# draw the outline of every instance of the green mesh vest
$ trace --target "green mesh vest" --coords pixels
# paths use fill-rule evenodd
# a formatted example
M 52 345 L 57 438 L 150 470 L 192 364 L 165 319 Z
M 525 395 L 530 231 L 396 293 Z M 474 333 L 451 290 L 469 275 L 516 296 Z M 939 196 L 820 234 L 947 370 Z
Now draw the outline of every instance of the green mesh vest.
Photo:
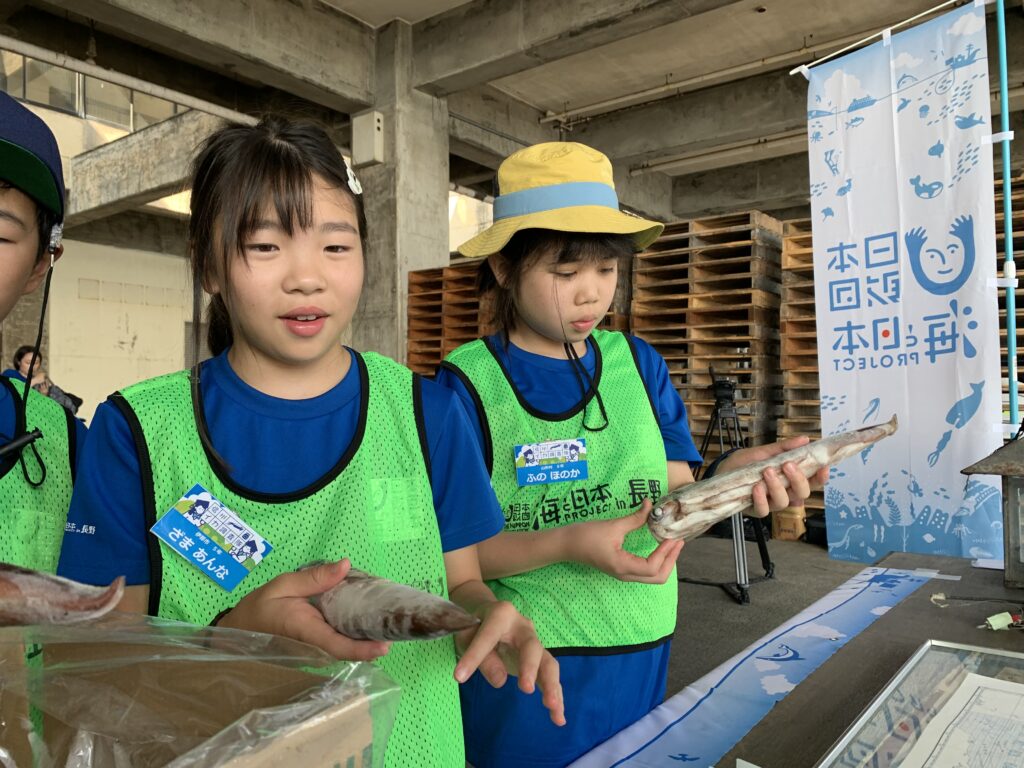
M 233 484 L 222 466 L 208 456 L 199 432 L 206 429 L 199 401 L 194 416 L 189 372 L 183 371 L 133 385 L 115 397 L 136 437 L 148 516 L 147 529 L 196 483 L 201 484 L 275 547 L 232 593 L 225 592 L 150 533 L 153 578 L 150 587 L 150 613 L 205 626 L 220 611 L 236 604 L 244 595 L 278 575 L 315 561 L 348 557 L 359 569 L 447 597 L 444 563 L 419 425 L 419 390 L 409 369 L 373 353 L 354 356 L 350 375 L 361 376 L 361 416 L 353 443 L 334 469 L 314 486 L 288 495 L 257 494 Z M 456 656 L 452 637 L 426 642 L 398 642 L 378 663 L 401 687 L 401 700 L 394 729 L 386 747 L 385 765 L 389 767 L 429 766 L 464 768 L 464 752 L 457 685 L 453 677 Z
M 27 406 L 27 418 L 23 416 L 20 403 L 15 404 L 16 421 L 15 434 L 38 428 L 44 436 L 33 443 L 46 467 L 45 481 L 37 488 L 27 482 L 18 461 L 9 465 L 0 478 L 0 501 L 2 505 L 0 532 L 0 561 L 51 573 L 56 571 L 72 492 L 75 438 L 74 418 L 56 401 L 30 390 Z M 22 399 L 25 383 L 0 376 L 0 384 L 6 388 L 10 397 L 18 400 Z M 41 473 L 30 448 L 26 447 L 24 453 L 30 476 L 36 480 Z
M 582 404 L 572 412 L 551 417 L 535 411 L 525 403 L 484 339 L 469 343 L 451 353 L 444 364 L 457 369 L 479 398 L 485 435 L 491 440 L 491 481 L 505 513 L 505 532 L 542 530 L 590 520 L 616 518 L 633 512 L 647 495 L 655 499 L 667 489 L 667 464 L 664 442 L 629 341 L 622 333 L 593 331 L 597 359 L 595 379 L 610 421 L 604 431 L 584 431 Z M 534 622 L 541 640 L 549 650 L 564 654 L 596 648 L 627 651 L 659 643 L 673 634 L 676 620 L 677 582 L 674 573 L 663 586 L 623 582 L 580 563 L 560 562 L 525 573 L 487 582 L 499 598 L 510 601 Z M 589 476 L 587 480 L 518 487 L 514 464 L 514 445 L 585 437 Z M 646 558 L 657 544 L 645 527 L 628 535 L 624 544 L 629 551 Z M 589 399 L 588 425 L 596 421 L 596 401 Z

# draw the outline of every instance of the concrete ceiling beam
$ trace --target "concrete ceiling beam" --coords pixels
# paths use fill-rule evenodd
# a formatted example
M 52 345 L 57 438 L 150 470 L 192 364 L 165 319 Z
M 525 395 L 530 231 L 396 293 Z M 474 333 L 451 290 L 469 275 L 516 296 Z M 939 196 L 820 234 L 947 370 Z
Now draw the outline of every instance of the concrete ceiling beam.
M 496 169 L 505 157 L 527 146 L 541 142 L 559 140 L 558 132 L 552 127 L 539 124 L 541 112 L 488 86 L 484 86 L 452 94 L 448 97 L 450 152 L 487 167 Z
M 197 145 L 224 122 L 218 118 L 192 110 L 72 158 L 66 172 L 69 187 L 66 224 L 69 228 L 136 208 L 170 194 L 182 191 L 186 184 L 189 165 Z
M 127 39 L 219 72 L 227 72 L 247 81 L 265 84 L 339 111 L 350 112 L 373 104 L 374 31 L 341 13 L 319 6 L 307 10 L 284 0 L 222 0 L 200 3 L 160 0 L 47 0 L 47 5 L 89 19 Z
M 418 87 L 436 95 L 444 95 L 526 70 L 541 64 L 571 55 L 732 4 L 735 0 L 590 0 L 586 3 L 553 3 L 548 0 L 476 0 L 414 25 L 414 78 Z
M 809 164 L 806 152 L 675 177 L 672 188 L 672 212 L 677 219 L 685 219 L 750 208 L 761 210 L 772 210 L 807 205 L 809 200 Z M 1011 164 L 1014 169 L 1024 167 L 1024 144 L 1015 140 L 1011 145 Z M 1011 114 L 1010 127 L 1018 136 L 1024 134 L 1024 112 L 1016 111 Z M 998 174 L 1001 146 L 991 147 L 995 154 L 995 167 Z
M 576 126 L 571 134 L 578 140 L 595 147 L 635 170 L 684 153 L 711 151 L 718 147 L 733 146 L 768 135 L 782 135 L 806 129 L 807 84 L 803 78 L 790 77 L 782 70 L 621 112 Z
M 0 23 L 4 23 L 13 15 L 20 10 L 25 4 L 26 0 L 0 0 Z
M 602 151 L 629 167 L 631 173 L 664 172 L 674 176 L 696 173 L 794 154 L 806 154 L 806 81 L 801 76 L 790 76 L 784 69 L 596 117 L 575 126 L 569 135 Z M 1011 113 L 1024 109 L 1024 17 L 1007 16 L 1008 81 Z M 998 87 L 998 65 L 995 57 L 990 55 L 990 88 Z M 993 111 L 999 111 L 998 97 L 993 95 Z
M 677 219 L 687 219 L 745 209 L 771 210 L 806 205 L 809 197 L 809 169 L 806 155 L 793 155 L 733 167 L 679 177 L 673 179 L 672 210 Z

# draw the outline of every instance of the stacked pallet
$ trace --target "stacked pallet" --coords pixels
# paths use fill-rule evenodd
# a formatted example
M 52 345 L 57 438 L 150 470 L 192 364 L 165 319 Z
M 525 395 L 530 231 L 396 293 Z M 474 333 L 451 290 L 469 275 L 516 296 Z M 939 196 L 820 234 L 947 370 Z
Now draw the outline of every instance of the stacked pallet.
M 716 406 L 711 377 L 728 379 L 735 384 L 735 405 L 744 437 L 752 444 L 770 441 L 775 438 L 775 423 L 781 412 L 781 376 L 779 370 L 779 332 L 781 223 L 757 211 L 691 220 L 669 225 L 661 237 L 634 261 L 631 322 L 633 332 L 650 343 L 666 360 L 673 383 L 687 405 L 691 431 L 698 446 L 711 425 Z M 713 459 L 719 452 L 718 439 L 713 439 L 704 459 Z
M 1018 171 L 1011 179 L 1011 203 L 1012 207 L 1014 256 L 1018 277 L 1021 281 L 1015 292 L 1017 324 L 1016 341 L 1019 360 L 1024 348 L 1024 214 L 1024 171 Z M 997 179 L 995 199 L 996 215 L 996 262 L 993 266 L 994 271 L 1001 277 L 1005 253 L 1004 222 L 1003 204 L 1004 198 L 1001 179 Z M 999 290 L 999 301 L 1001 364 L 1004 396 L 1008 404 L 1007 329 L 1005 291 Z M 1018 369 L 1018 379 L 1024 378 L 1024 370 Z M 1008 419 L 1009 414 L 1008 405 L 1004 409 L 1004 417 Z M 1021 393 L 1024 396 L 1024 386 Z
M 821 436 L 819 378 L 818 367 L 814 283 L 814 270 L 811 220 L 806 219 L 785 222 L 783 228 L 782 253 L 782 308 L 780 316 L 781 364 L 783 381 L 784 413 L 778 424 L 778 437 L 806 435 L 815 440 Z M 824 493 L 816 490 L 808 499 L 805 506 L 808 513 L 824 514 Z
M 407 365 L 415 372 L 432 376 L 443 356 L 443 269 L 412 271 L 408 274 L 407 338 Z
M 476 287 L 477 277 L 480 263 L 479 259 L 465 260 L 455 261 L 443 269 L 442 359 L 459 346 L 474 340 L 482 336 L 480 302 Z
M 407 364 L 414 372 L 432 376 L 445 356 L 460 345 L 492 332 L 489 313 L 481 310 L 481 304 L 475 287 L 480 260 L 459 259 L 442 268 L 409 272 Z
M 489 296 L 479 297 L 476 290 L 477 276 L 482 260 L 455 258 L 447 267 L 409 272 L 408 280 L 408 308 L 407 365 L 415 372 L 432 376 L 445 356 L 460 345 L 492 333 L 495 329 Z M 598 326 L 603 329 L 628 331 L 631 288 L 630 269 L 630 256 L 619 262 L 619 279 L 613 301 L 608 313 Z

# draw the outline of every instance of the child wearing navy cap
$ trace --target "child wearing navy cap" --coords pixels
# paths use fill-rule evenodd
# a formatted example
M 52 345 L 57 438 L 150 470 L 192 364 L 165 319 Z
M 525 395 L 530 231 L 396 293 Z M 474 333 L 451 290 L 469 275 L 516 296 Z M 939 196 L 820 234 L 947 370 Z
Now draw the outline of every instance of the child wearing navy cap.
M 77 447 L 84 438 L 84 427 L 56 402 L 28 388 L 22 379 L 0 375 L 0 561 L 51 572 L 56 570 L 71 495 Z M 31 380 L 40 341 L 52 267 L 63 251 L 61 238 L 65 196 L 61 160 L 55 138 L 43 121 L 7 94 L 0 92 L 0 321 L 6 318 L 21 296 L 34 292 L 45 279 L 43 304 L 33 358 L 27 378 Z

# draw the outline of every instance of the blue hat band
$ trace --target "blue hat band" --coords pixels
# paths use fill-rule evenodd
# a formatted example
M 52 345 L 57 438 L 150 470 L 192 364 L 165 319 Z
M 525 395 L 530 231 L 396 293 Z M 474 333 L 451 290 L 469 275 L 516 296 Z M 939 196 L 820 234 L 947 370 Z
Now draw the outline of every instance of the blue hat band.
M 617 195 L 613 188 L 600 182 L 568 182 L 559 184 L 529 189 L 498 196 L 494 202 L 493 217 L 494 221 L 547 211 L 580 206 L 597 206 L 620 210 Z

